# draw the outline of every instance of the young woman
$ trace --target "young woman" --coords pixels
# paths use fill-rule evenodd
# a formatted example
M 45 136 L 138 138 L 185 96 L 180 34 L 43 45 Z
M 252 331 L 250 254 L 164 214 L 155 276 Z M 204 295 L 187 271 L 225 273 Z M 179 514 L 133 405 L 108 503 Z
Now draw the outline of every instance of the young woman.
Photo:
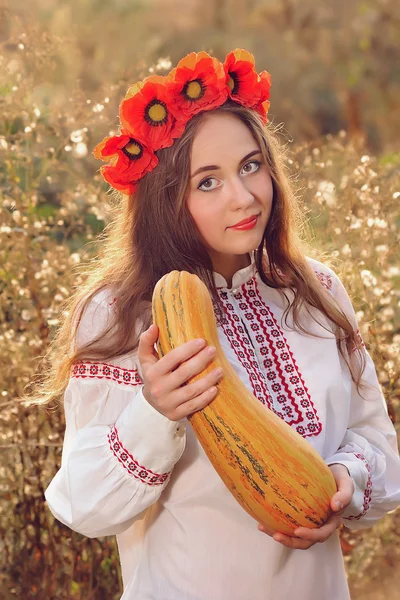
M 279 147 L 267 124 L 270 74 L 256 72 L 252 55 L 237 49 L 222 63 L 203 52 L 187 56 L 167 77 L 151 77 L 131 87 L 120 107 L 121 133 L 98 144 L 94 155 L 109 163 L 101 168 L 104 178 L 123 194 L 100 255 L 83 287 L 70 302 L 70 311 L 53 345 L 61 357 L 46 383 L 49 398 L 64 393 L 66 428 L 61 467 L 45 492 L 49 508 L 61 522 L 88 537 L 117 535 L 124 583 L 123 600 L 285 600 L 294 596 L 299 600 L 345 600 L 349 595 L 337 529 L 342 522 L 351 529 L 369 527 L 400 504 L 400 463 L 395 431 L 389 418 L 373 364 L 361 339 L 351 302 L 341 282 L 330 268 L 305 256 L 296 228 L 301 217 L 285 173 Z M 254 396 L 312 444 L 332 470 L 338 490 L 331 500 L 333 515 L 320 529 L 297 528 L 292 537 L 265 530 L 242 509 L 218 476 L 201 447 L 186 417 L 213 402 L 223 373 L 215 372 L 184 385 L 211 362 L 215 349 L 202 340 L 189 340 L 160 359 L 155 348 L 159 330 L 151 321 L 151 297 L 156 282 L 172 269 L 196 273 L 206 284 L 213 299 L 220 343 L 235 371 Z

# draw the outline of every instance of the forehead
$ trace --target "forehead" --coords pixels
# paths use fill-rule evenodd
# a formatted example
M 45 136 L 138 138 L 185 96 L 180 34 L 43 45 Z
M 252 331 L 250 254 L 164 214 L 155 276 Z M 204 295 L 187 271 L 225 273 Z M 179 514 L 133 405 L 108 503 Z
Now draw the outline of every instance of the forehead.
M 259 146 L 249 129 L 240 119 L 233 115 L 217 113 L 207 117 L 197 131 L 193 141 L 191 157 L 191 166 L 193 170 L 207 164 L 212 164 L 221 165 L 228 162 L 234 161 L 238 162 L 248 153 L 259 148 Z

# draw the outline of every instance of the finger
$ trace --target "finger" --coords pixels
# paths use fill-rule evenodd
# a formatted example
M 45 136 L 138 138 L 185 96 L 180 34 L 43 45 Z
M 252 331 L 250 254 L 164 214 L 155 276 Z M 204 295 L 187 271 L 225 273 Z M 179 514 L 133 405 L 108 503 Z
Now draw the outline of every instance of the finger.
M 322 527 L 313 529 L 301 527 L 296 529 L 294 532 L 295 536 L 296 536 L 304 540 L 312 541 L 313 543 L 322 542 L 326 541 L 334 532 L 334 531 L 340 527 L 342 520 L 341 516 L 337 515 L 333 515 Z
M 175 372 L 180 365 L 194 356 L 199 353 L 199 351 L 203 349 L 206 344 L 205 340 L 201 339 L 195 339 L 180 345 L 167 353 L 158 363 L 156 366 L 157 377 Z M 180 385 L 178 384 L 172 386 L 174 389 Z M 175 384 L 175 380 L 171 383 Z M 177 379 L 179 381 L 179 374 Z
M 337 483 L 338 487 L 338 491 L 332 496 L 331 501 L 331 506 L 333 511 L 338 512 L 344 510 L 350 503 L 354 493 L 354 483 L 351 477 L 345 476 L 340 478 Z
M 267 527 L 261 523 L 259 523 L 258 526 L 258 530 L 270 536 L 271 538 L 277 532 Z
M 188 389 L 193 383 L 194 387 L 191 390 L 202 392 L 204 390 L 197 385 L 198 380 L 188 383 L 190 379 L 204 371 L 207 367 L 215 358 L 216 354 L 216 350 L 215 346 L 207 346 L 182 364 L 168 376 L 168 385 L 172 390 L 187 385 Z M 203 373 L 204 378 L 211 373 L 204 374 Z M 185 395 L 183 395 L 181 399 L 185 400 Z
M 140 335 L 137 355 L 139 361 L 142 366 L 149 364 L 153 365 L 159 360 L 159 356 L 154 347 L 159 333 L 157 325 L 152 324 L 149 328 Z
M 214 400 L 217 395 L 219 391 L 218 388 L 213 386 L 214 387 L 207 390 L 195 398 L 178 406 L 175 411 L 173 420 L 180 420 L 185 418 L 194 413 L 199 411 L 203 409 Z
M 276 541 L 289 548 L 296 549 L 308 549 L 314 542 L 297 538 L 280 533 L 278 533 L 262 524 L 258 524 L 258 529 L 262 532 L 273 538 L 275 542 Z
M 177 406 L 182 405 L 198 397 L 202 394 L 217 386 L 223 376 L 223 372 L 221 368 L 218 367 L 206 375 L 187 385 L 177 388 L 176 399 Z
M 274 541 L 278 542 L 287 547 L 293 549 L 300 549 L 305 550 L 311 547 L 314 543 L 314 542 L 298 538 L 285 535 L 285 534 L 278 533 L 273 536 Z

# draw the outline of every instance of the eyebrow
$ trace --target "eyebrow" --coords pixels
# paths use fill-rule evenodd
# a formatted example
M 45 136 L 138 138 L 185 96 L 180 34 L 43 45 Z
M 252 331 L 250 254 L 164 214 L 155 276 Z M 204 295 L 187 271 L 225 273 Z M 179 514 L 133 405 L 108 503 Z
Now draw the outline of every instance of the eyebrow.
M 215 165 L 209 165 L 198 168 L 191 176 L 191 179 L 200 173 L 207 171 L 219 170 L 220 168 L 219 166 Z M 240 164 L 241 164 L 253 156 L 259 154 L 261 154 L 261 150 L 258 149 L 251 152 L 241 159 Z

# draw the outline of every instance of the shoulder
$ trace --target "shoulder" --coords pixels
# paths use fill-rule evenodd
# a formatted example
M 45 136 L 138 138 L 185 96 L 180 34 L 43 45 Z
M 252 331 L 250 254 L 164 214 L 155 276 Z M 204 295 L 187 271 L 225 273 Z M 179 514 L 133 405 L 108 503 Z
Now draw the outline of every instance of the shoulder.
M 100 353 L 108 353 L 107 348 L 118 346 L 118 323 L 116 310 L 118 299 L 111 288 L 103 288 L 90 298 L 86 297 L 79 302 L 74 318 L 75 323 L 80 315 L 80 319 L 74 337 L 74 351 L 78 351 L 99 339 L 106 338 L 106 343 L 102 341 Z M 91 382 L 98 383 L 100 379 L 104 384 L 123 388 L 140 385 L 141 381 L 141 372 L 137 359 L 137 350 L 121 354 L 117 352 L 112 357 L 105 360 L 98 358 L 81 359 L 74 367 L 72 378 L 85 383 Z M 90 356 L 90 348 L 87 355 Z
M 313 270 L 318 280 L 330 293 L 339 307 L 344 311 L 347 316 L 354 324 L 355 320 L 355 314 L 351 299 L 343 283 L 340 278 L 331 267 L 313 258 L 307 257 L 307 262 Z
M 107 287 L 100 290 L 91 297 L 84 297 L 77 305 L 74 317 L 74 324 L 77 326 L 75 336 L 75 341 L 77 348 L 87 344 L 94 340 L 104 331 L 116 324 L 115 317 L 114 306 L 117 299 L 114 295 L 112 289 Z
M 340 280 L 336 273 L 327 265 L 315 259 L 310 257 L 306 257 L 307 262 L 310 267 L 321 284 L 325 288 L 334 295 L 337 290 L 337 287 L 340 282 Z

